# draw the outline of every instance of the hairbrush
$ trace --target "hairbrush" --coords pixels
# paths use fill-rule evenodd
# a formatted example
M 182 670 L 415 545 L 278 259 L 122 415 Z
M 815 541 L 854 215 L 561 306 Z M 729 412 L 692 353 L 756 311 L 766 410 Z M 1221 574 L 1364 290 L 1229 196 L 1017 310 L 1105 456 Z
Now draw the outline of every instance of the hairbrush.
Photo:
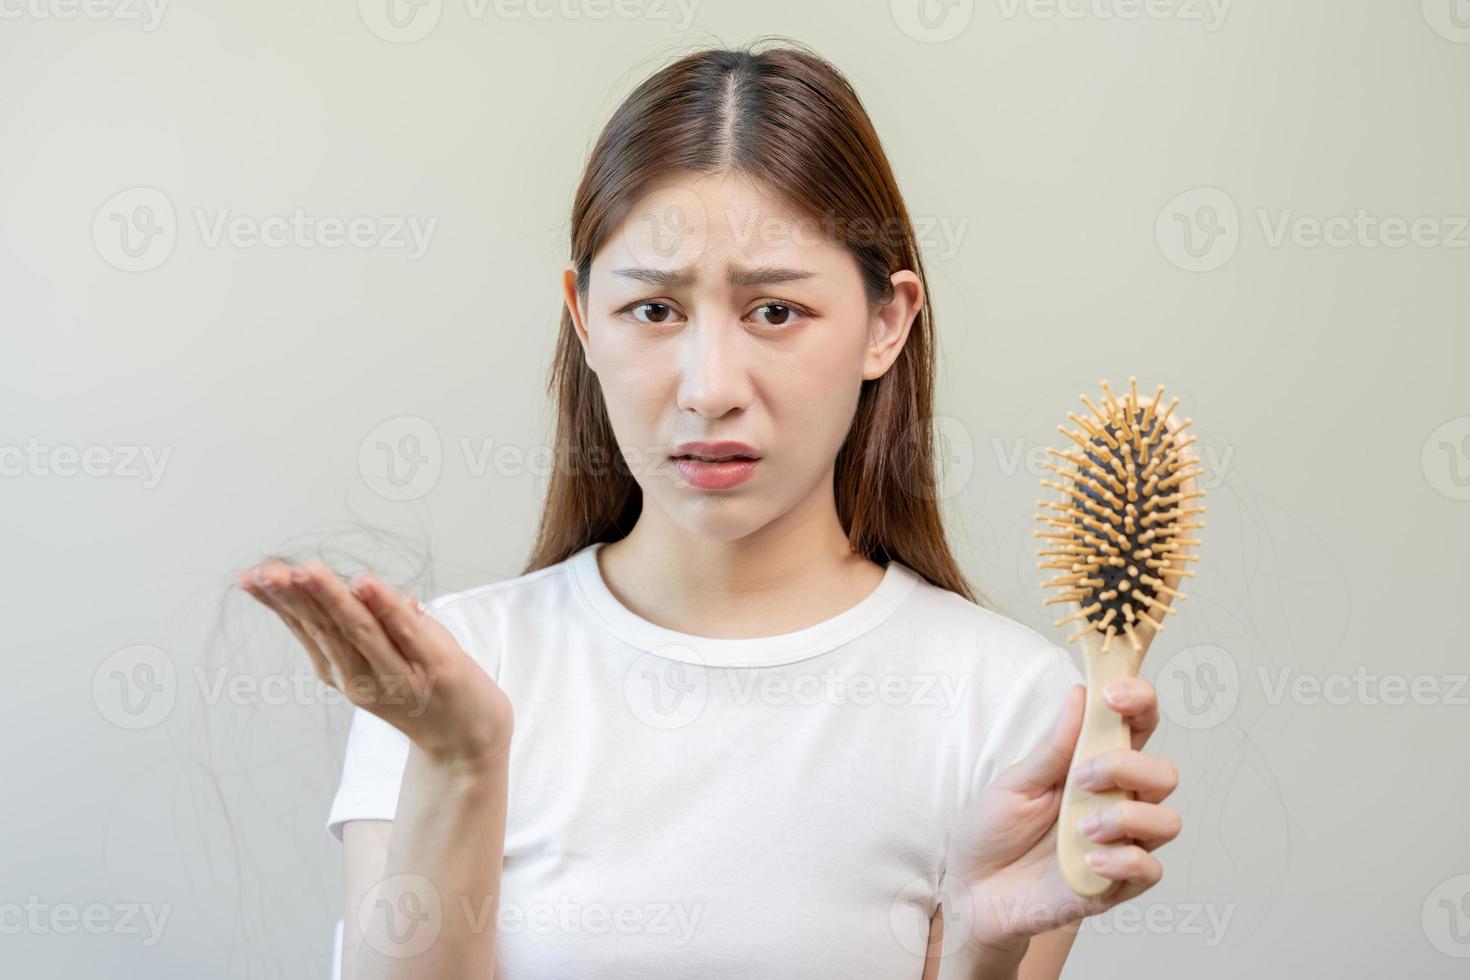
M 1178 590 L 1183 578 L 1195 577 L 1187 564 L 1198 559 L 1189 549 L 1200 542 L 1190 534 L 1205 524 L 1195 518 L 1204 511 L 1196 478 L 1202 471 L 1191 447 L 1196 438 L 1185 433 L 1192 420 L 1175 418 L 1178 397 L 1163 406 L 1163 384 L 1151 398 L 1139 398 L 1136 378 L 1129 378 L 1129 391 L 1120 399 L 1103 380 L 1101 406 L 1082 394 L 1087 413 L 1068 412 L 1073 427 L 1057 426 L 1073 445 L 1046 451 L 1052 458 L 1042 464 L 1058 478 L 1041 480 L 1044 487 L 1060 492 L 1060 500 L 1038 500 L 1039 567 L 1057 572 L 1043 587 L 1057 590 L 1044 604 L 1064 604 L 1073 611 L 1054 625 L 1078 624 L 1067 643 L 1080 642 L 1086 669 L 1086 704 L 1072 765 L 1113 748 L 1131 748 L 1128 721 L 1104 703 L 1101 691 L 1116 679 L 1136 677 L 1148 647 L 1184 595 Z M 1084 862 L 1088 851 L 1100 846 L 1083 836 L 1077 823 L 1092 813 L 1131 796 L 1125 789 L 1091 792 L 1075 786 L 1069 769 L 1058 820 L 1057 856 L 1064 880 L 1079 897 L 1106 897 L 1119 883 L 1098 875 Z

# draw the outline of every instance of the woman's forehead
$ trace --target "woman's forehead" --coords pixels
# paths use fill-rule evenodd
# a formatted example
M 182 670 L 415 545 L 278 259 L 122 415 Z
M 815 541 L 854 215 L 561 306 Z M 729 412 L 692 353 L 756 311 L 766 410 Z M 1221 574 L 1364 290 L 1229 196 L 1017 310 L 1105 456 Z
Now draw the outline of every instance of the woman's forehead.
M 659 180 L 632 199 L 608 237 L 608 245 L 620 240 L 630 251 L 652 258 L 687 260 L 708 255 L 732 263 L 743 260 L 748 264 L 775 264 L 782 255 L 812 254 L 841 247 L 833 233 L 834 223 L 812 215 L 762 183 L 742 175 L 680 175 Z M 676 256 L 681 249 L 690 254 Z
M 665 286 L 741 286 L 809 281 L 832 272 L 844 259 L 845 249 L 815 221 L 799 221 L 785 212 L 755 210 L 711 213 L 709 208 L 686 199 L 675 198 L 633 211 L 593 258 L 597 274 Z

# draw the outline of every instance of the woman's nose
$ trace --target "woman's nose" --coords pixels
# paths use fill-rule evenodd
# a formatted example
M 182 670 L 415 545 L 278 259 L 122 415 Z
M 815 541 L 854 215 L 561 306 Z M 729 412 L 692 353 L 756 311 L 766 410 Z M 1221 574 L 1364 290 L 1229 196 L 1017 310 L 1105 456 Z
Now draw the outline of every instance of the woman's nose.
M 708 418 L 717 418 L 749 404 L 751 393 L 749 373 L 745 364 L 744 335 L 738 323 L 706 317 L 692 323 L 685 332 L 680 357 L 679 406 L 681 410 L 694 411 Z

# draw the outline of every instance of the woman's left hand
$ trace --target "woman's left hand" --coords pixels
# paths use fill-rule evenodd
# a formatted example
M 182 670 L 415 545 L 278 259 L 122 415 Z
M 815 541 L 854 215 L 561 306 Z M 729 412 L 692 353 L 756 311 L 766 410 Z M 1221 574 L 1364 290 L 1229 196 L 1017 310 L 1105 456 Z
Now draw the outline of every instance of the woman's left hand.
M 1101 809 L 1097 826 L 1086 833 L 1090 840 L 1104 843 L 1098 875 L 1122 883 L 1106 898 L 1081 898 L 1062 879 L 1056 856 L 1057 820 L 1066 778 L 1082 722 L 1085 689 L 1079 685 L 1071 689 L 1054 732 L 1031 755 L 997 775 L 959 817 L 950 842 L 947 873 L 967 890 L 972 918 L 971 938 L 982 946 L 1003 950 L 1022 947 L 1031 937 L 1101 912 L 1146 891 L 1162 878 L 1162 866 L 1152 851 L 1176 837 L 1182 825 L 1178 811 L 1161 803 L 1177 787 L 1178 773 L 1173 763 L 1140 752 L 1159 722 L 1156 694 L 1151 683 L 1138 678 L 1115 682 L 1104 693 L 1110 707 L 1129 721 L 1132 749 L 1106 752 L 1083 761 L 1088 773 L 1079 785 L 1094 791 L 1117 787 L 1132 791 L 1134 798 Z

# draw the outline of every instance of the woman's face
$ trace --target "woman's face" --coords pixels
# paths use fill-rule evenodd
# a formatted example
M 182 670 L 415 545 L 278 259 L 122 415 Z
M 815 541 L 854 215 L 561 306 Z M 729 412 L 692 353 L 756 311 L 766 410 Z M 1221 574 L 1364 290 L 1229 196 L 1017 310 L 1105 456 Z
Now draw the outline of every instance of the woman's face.
M 628 215 L 593 258 L 584 309 L 576 299 L 574 266 L 566 268 L 562 282 L 590 368 L 598 375 L 615 437 L 648 503 L 688 532 L 725 539 L 742 537 L 803 506 L 831 500 L 834 459 L 852 423 L 862 380 L 880 377 L 896 359 L 922 297 L 922 285 L 912 271 L 894 274 L 894 300 L 877 310 L 869 308 L 856 261 L 822 223 L 793 211 L 746 177 L 681 174 L 659 183 L 630 207 Z M 683 457 L 693 441 L 742 443 L 745 448 L 695 447 L 692 455 L 717 456 L 736 452 L 757 458 L 713 463 Z

